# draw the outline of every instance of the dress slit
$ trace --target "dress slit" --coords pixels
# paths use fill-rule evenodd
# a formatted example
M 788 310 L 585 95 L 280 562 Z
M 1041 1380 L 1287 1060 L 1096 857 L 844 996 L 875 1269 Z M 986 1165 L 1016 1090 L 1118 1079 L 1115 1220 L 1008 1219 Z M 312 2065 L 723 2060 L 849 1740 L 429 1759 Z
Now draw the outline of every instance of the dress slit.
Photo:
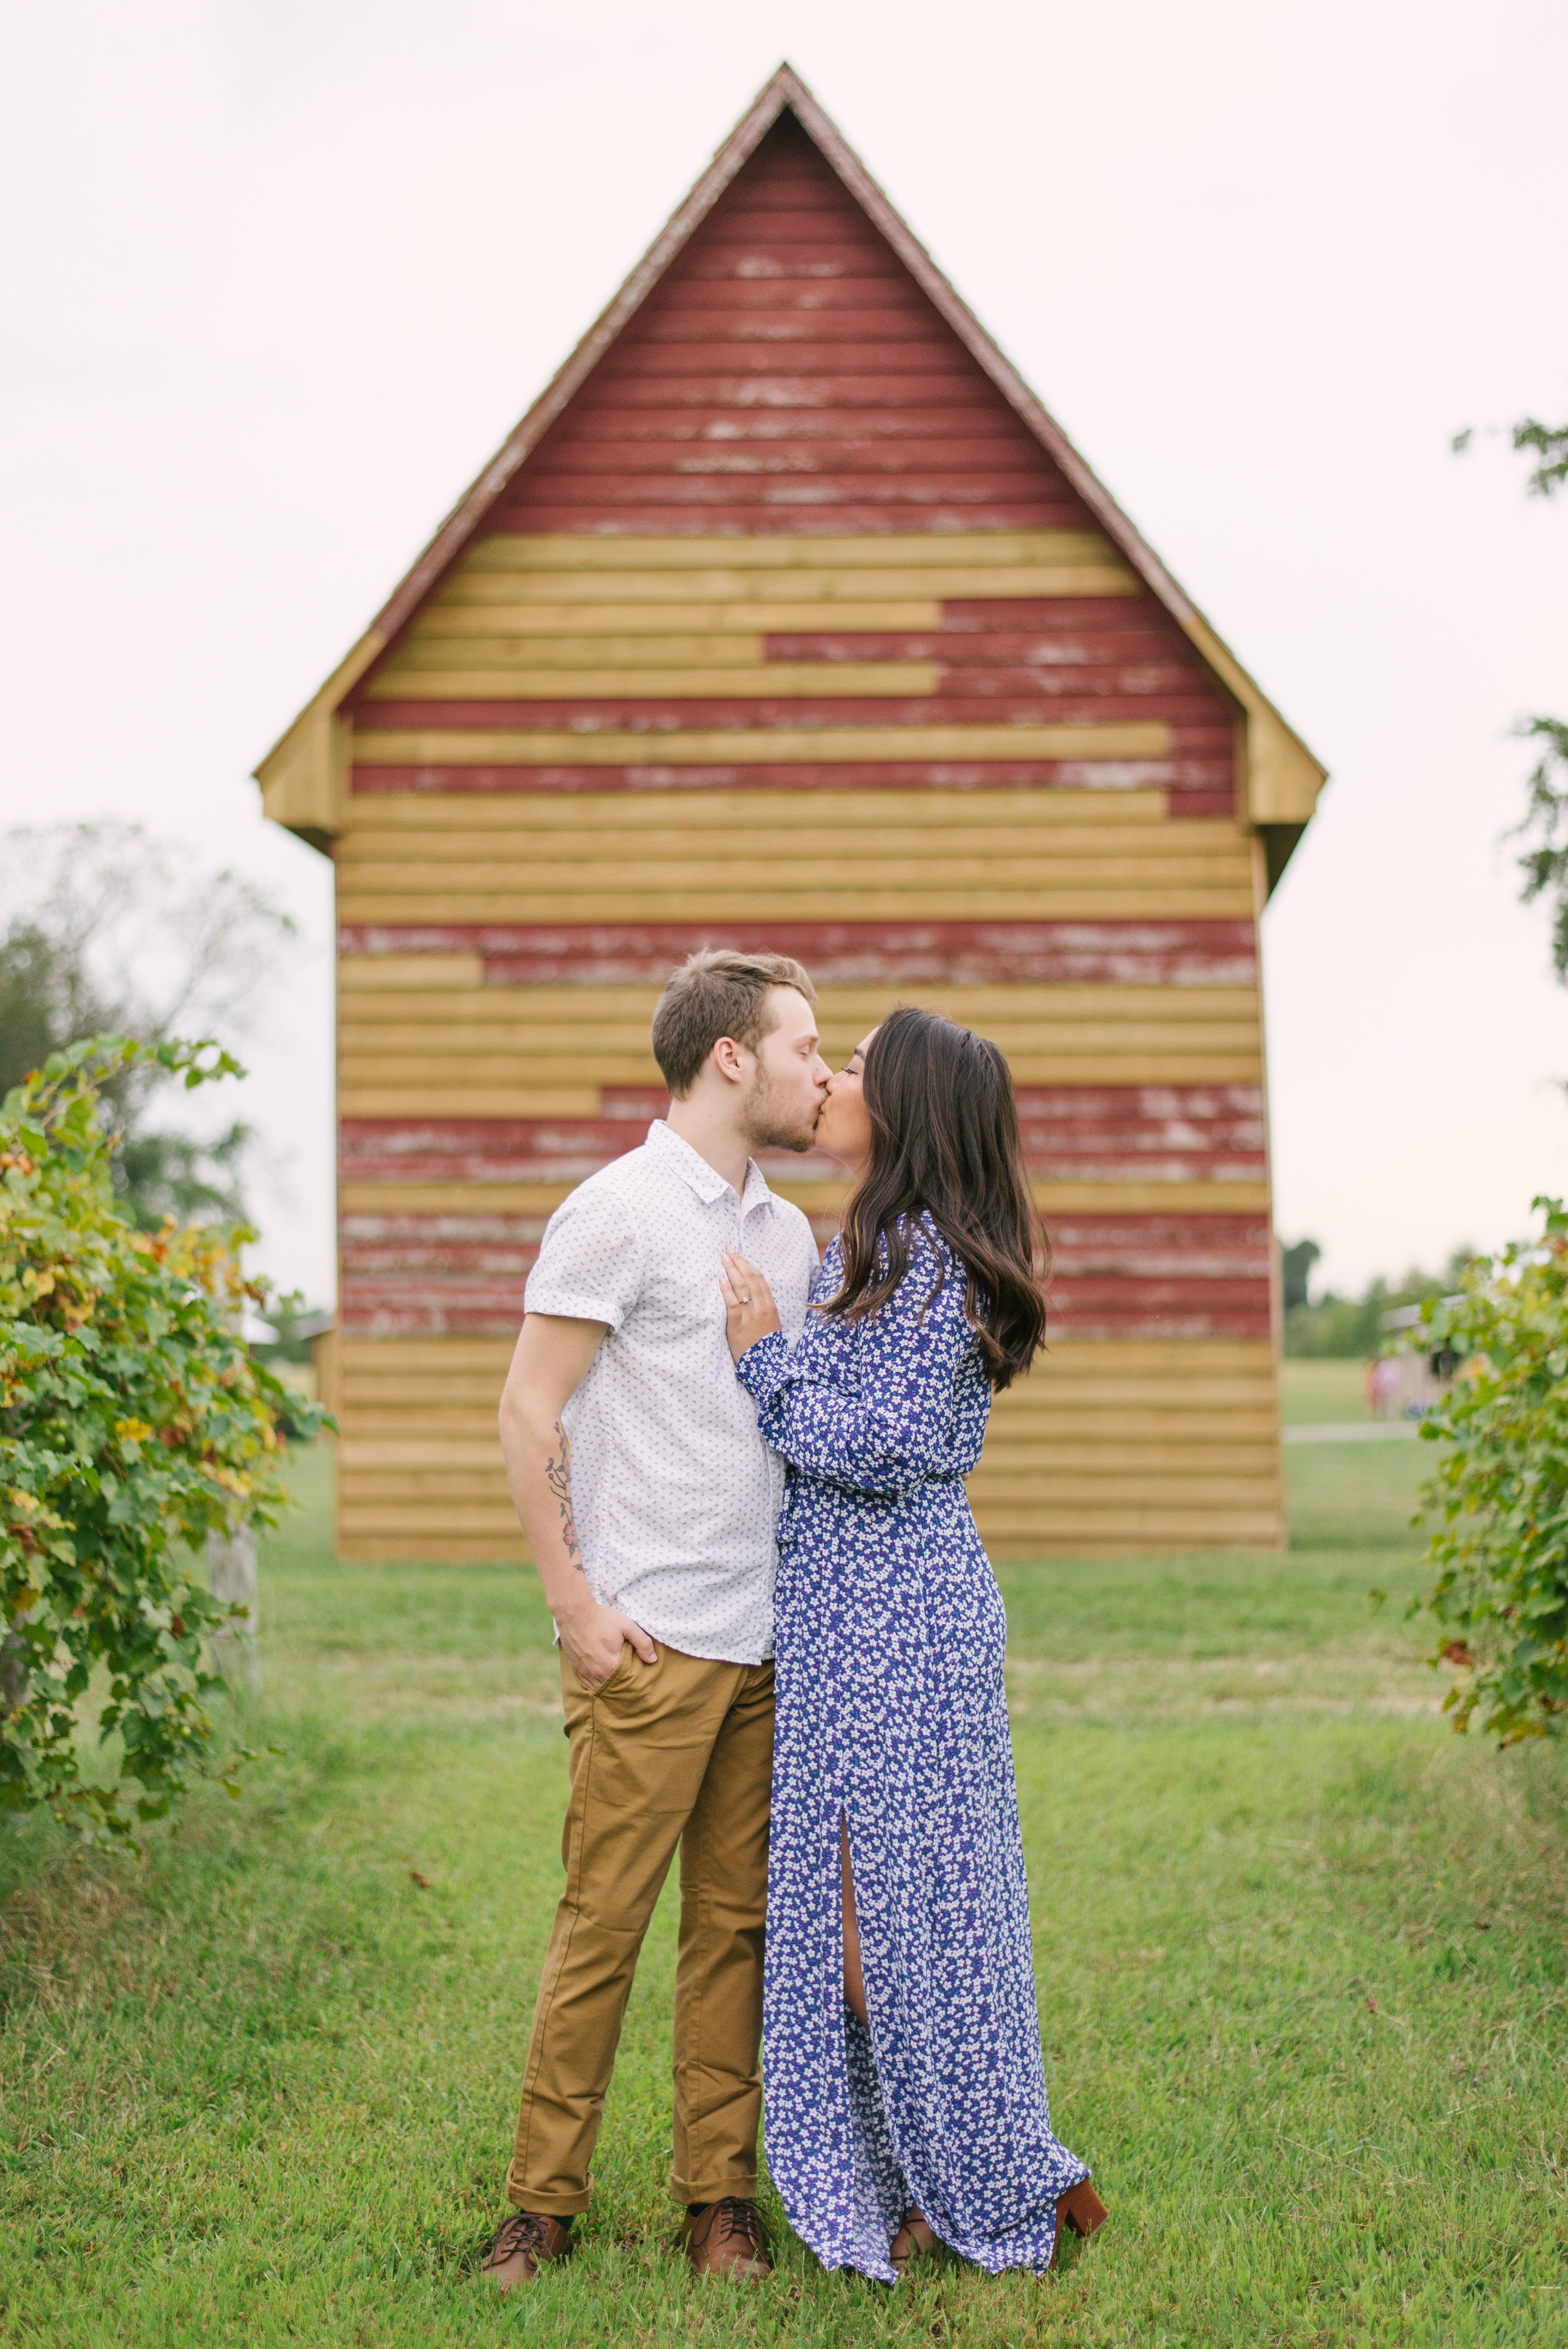
M 838 1889 L 840 1917 L 841 1982 L 845 2004 L 852 2013 L 854 2004 L 849 1994 L 848 1953 L 849 1938 L 848 1930 L 849 1918 L 853 1915 L 857 1972 L 860 1982 L 861 1996 L 869 2018 L 870 2005 L 865 1985 L 864 1946 L 855 1890 L 856 1876 L 852 1846 L 850 1836 L 847 1805 L 841 1804 L 839 1815 L 838 1868 Z

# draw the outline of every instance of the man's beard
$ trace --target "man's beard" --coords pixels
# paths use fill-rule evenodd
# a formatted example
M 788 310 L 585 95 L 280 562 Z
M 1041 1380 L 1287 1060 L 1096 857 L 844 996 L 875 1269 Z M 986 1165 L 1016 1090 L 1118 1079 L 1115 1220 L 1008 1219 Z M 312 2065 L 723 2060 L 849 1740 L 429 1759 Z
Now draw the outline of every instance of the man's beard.
M 779 1096 L 779 1091 L 760 1065 L 745 1104 L 745 1122 L 748 1149 L 776 1148 L 804 1154 L 813 1147 L 817 1117 L 820 1105 L 820 1098 L 803 1105 L 788 1105 Z

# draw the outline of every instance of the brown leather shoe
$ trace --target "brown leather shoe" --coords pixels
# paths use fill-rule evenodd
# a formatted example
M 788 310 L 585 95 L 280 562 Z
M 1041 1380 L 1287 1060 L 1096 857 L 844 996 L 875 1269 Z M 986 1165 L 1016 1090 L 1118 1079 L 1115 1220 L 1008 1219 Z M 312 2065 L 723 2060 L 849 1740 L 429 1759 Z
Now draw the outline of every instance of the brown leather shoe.
M 774 2272 L 767 2240 L 756 2200 L 738 2197 L 724 2197 L 715 2202 L 689 2209 L 678 2234 L 697 2276 L 719 2276 L 731 2281 L 761 2281 Z
M 542 2265 L 564 2260 L 572 2246 L 571 2228 L 549 2214 L 515 2210 L 500 2226 L 480 2272 L 488 2282 L 504 2292 L 521 2282 L 532 2282 Z

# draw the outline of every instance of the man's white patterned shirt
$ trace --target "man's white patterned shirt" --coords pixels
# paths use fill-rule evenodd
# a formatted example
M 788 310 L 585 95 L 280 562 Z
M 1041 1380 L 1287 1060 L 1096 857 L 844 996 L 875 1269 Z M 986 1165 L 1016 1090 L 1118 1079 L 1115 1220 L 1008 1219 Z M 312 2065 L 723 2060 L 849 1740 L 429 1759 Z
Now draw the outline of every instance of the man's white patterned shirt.
M 562 1419 L 572 1449 L 572 1483 L 581 1559 L 594 1599 L 621 1609 L 659 1640 L 695 1657 L 755 1664 L 771 1655 L 776 1535 L 785 1472 L 757 1430 L 756 1407 L 733 1373 L 719 1284 L 720 1251 L 729 1246 L 760 1267 L 771 1287 L 787 1339 L 800 1333 L 819 1255 L 804 1214 L 771 1193 L 758 1165 L 749 1163 L 742 1196 L 662 1120 L 654 1121 L 645 1143 L 589 1177 L 552 1215 L 525 1294 L 525 1311 L 603 1321 L 609 1331 Z

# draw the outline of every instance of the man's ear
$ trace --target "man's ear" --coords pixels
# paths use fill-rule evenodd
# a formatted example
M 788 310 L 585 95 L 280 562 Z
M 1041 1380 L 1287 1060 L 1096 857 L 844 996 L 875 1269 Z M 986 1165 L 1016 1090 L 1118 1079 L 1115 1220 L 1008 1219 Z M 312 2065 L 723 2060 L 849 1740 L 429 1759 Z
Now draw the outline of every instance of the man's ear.
M 750 1073 L 748 1064 L 748 1057 L 732 1038 L 723 1037 L 716 1043 L 711 1056 L 722 1077 L 731 1082 L 746 1082 Z

